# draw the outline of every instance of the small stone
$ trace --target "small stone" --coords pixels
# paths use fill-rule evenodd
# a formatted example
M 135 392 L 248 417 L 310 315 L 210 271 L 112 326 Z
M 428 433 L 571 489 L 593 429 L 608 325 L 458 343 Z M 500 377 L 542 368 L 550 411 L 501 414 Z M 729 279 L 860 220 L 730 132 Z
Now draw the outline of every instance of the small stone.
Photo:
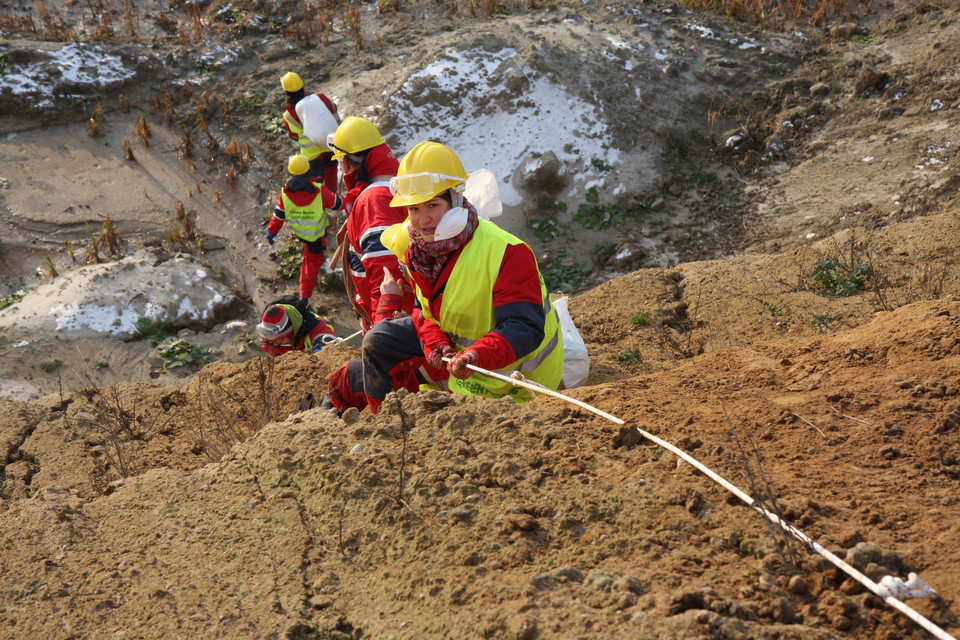
M 553 575 L 559 578 L 563 578 L 567 580 L 578 582 L 582 582 L 584 578 L 584 574 L 579 570 L 570 566 L 564 566 L 554 571 Z
M 799 575 L 793 575 L 788 582 L 787 590 L 791 593 L 798 595 L 805 595 L 809 590 L 809 586 L 805 578 Z

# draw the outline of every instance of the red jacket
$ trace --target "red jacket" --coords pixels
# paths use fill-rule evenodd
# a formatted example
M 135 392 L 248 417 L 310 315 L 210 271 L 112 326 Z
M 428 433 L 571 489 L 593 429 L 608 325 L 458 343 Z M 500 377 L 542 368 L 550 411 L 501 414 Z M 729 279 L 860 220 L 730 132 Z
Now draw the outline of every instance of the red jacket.
M 527 245 L 507 245 L 492 295 L 492 301 L 496 325 L 472 346 L 479 354 L 478 367 L 494 370 L 502 368 L 535 350 L 543 339 L 545 322 L 539 272 L 533 252 Z M 411 269 L 409 274 L 429 303 L 432 317 L 442 319 L 443 294 L 456 295 L 444 290 L 452 270 L 463 249 L 456 251 L 446 264 L 435 285 L 431 285 L 425 278 Z M 423 316 L 419 308 L 413 311 L 414 324 L 426 354 L 442 344 L 451 344 L 451 340 L 438 324 Z
M 380 234 L 388 227 L 407 218 L 405 207 L 390 207 L 392 196 L 386 183 L 367 184 L 371 176 L 396 174 L 398 162 L 386 144 L 370 149 L 363 167 L 355 173 L 344 177 L 350 192 L 344 202 L 350 203 L 351 197 L 356 198 L 348 205 L 347 234 L 349 267 L 355 290 L 355 304 L 364 309 L 371 318 L 372 323 L 363 322 L 364 331 L 384 318 L 392 317 L 394 311 L 412 312 L 414 304 L 413 293 L 400 269 L 396 255 L 381 243 Z M 381 301 L 380 287 L 385 266 L 403 288 L 403 296 L 387 296 Z

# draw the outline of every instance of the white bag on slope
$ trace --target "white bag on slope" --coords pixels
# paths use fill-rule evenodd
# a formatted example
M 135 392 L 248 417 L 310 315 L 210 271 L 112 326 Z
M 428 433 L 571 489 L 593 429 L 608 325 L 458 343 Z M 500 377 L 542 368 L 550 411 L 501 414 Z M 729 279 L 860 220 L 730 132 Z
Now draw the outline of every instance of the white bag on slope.
M 571 318 L 568 308 L 569 296 L 564 296 L 551 302 L 558 313 L 562 334 L 564 353 L 564 364 L 562 380 L 565 389 L 573 388 L 585 382 L 589 374 L 589 358 L 585 344 Z
M 320 147 L 326 147 L 328 134 L 335 133 L 338 125 L 333 114 L 316 94 L 310 94 L 299 101 L 294 109 L 303 127 L 304 134 Z

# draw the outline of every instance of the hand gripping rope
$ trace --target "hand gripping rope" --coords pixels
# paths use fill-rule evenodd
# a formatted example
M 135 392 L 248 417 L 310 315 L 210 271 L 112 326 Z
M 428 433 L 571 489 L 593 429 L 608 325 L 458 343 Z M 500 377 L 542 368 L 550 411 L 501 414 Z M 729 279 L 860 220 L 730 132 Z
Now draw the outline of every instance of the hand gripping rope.
M 897 598 L 897 596 L 934 598 L 937 594 L 913 573 L 905 584 L 902 579 L 888 576 L 878 584 L 817 543 L 797 528 L 755 502 L 753 498 L 682 450 L 638 427 L 634 427 L 644 437 L 671 452 L 693 466 L 732 493 L 745 503 L 776 524 L 853 578 L 892 607 L 922 627 L 939 640 L 957 640 L 955 638 Z M 569 397 L 527 379 L 518 371 L 506 376 L 468 364 L 467 368 L 484 375 L 495 378 L 532 391 L 554 397 L 576 405 L 619 425 L 624 425 L 625 421 L 581 401 Z M 450 358 L 443 358 L 446 363 Z

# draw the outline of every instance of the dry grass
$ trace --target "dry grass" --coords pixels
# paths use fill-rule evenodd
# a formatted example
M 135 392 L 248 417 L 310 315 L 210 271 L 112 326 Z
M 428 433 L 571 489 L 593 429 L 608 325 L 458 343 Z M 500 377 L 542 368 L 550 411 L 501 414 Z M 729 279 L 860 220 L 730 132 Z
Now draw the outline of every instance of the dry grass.
M 89 119 L 89 134 L 94 137 L 101 135 L 100 127 L 100 123 L 103 118 L 104 113 L 101 105 L 98 103 Z
M 122 240 L 113 225 L 111 217 L 108 213 L 104 219 L 100 234 L 95 234 L 92 228 L 88 226 L 88 230 L 90 237 L 90 242 L 84 254 L 82 264 L 86 265 L 95 263 L 99 265 L 102 261 L 100 251 L 106 251 L 111 255 L 122 255 Z
M 845 4 L 843 0 L 683 0 L 682 4 L 688 8 L 722 14 L 744 22 L 752 22 L 760 27 L 782 30 L 792 26 L 805 25 L 824 26 L 833 21 L 840 23 L 852 17 L 853 13 Z
M 145 120 L 144 115 L 140 112 L 137 122 L 134 127 L 134 131 L 140 139 L 145 147 L 149 147 L 151 135 Z
M 191 403 L 195 412 L 191 423 L 197 445 L 211 461 L 218 461 L 234 445 L 245 440 L 269 423 L 279 419 L 277 402 L 278 392 L 273 359 L 261 357 L 246 364 L 253 372 L 253 380 L 249 380 L 249 375 L 238 375 L 228 379 L 215 380 L 210 370 L 201 370 L 196 377 L 194 396 Z
M 178 154 L 180 158 L 193 159 L 193 144 L 191 140 L 190 133 L 187 127 L 184 123 L 180 123 L 183 132 L 178 145 Z

